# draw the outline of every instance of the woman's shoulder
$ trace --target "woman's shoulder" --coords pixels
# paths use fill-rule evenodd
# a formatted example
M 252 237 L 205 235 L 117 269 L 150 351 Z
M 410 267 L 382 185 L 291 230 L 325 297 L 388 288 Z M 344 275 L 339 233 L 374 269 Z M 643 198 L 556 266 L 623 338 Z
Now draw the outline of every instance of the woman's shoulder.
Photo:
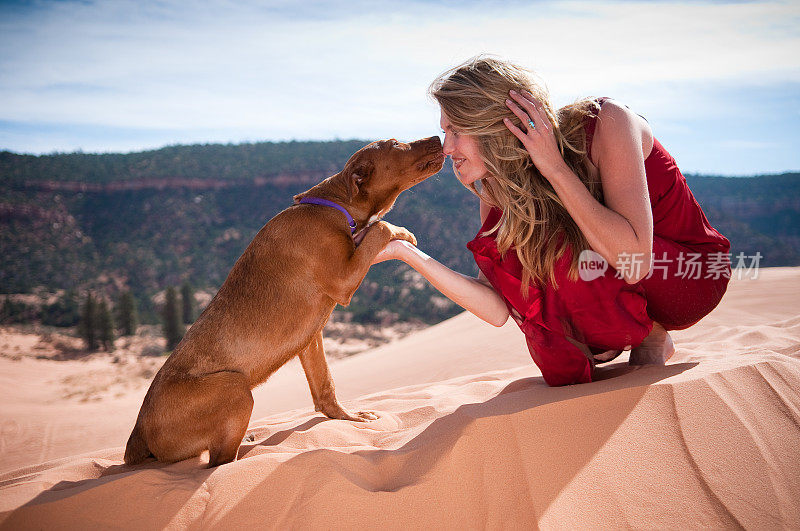
M 648 122 L 642 116 L 637 114 L 621 101 L 606 97 L 598 99 L 599 106 L 591 144 L 587 141 L 587 148 L 590 152 L 591 161 L 598 161 L 598 157 L 602 157 L 602 153 L 609 150 L 613 151 L 614 147 L 624 143 L 624 139 L 629 139 L 632 135 L 638 138 L 641 144 L 643 158 L 647 158 L 653 146 L 653 134 Z
M 632 111 L 628 105 L 620 101 L 610 97 L 603 97 L 599 98 L 595 98 L 598 104 L 598 112 L 597 114 L 598 120 L 602 121 L 605 117 L 606 121 L 614 119 L 630 119 L 639 116 Z

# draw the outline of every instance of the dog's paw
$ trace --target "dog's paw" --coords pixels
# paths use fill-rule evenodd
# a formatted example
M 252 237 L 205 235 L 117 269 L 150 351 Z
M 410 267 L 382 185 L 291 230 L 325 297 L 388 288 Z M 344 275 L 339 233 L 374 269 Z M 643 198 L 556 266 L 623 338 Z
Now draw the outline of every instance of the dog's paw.
M 334 411 L 323 411 L 324 414 L 330 418 L 334 419 L 360 422 L 364 422 L 378 419 L 379 417 L 376 413 L 367 411 L 360 411 L 354 414 L 349 413 L 348 411 L 341 407 L 337 407 Z
M 375 420 L 379 418 L 377 414 L 373 412 L 365 411 L 359 411 L 354 414 L 350 414 L 345 412 L 345 416 L 337 418 L 344 420 L 359 422 L 365 422 Z
M 404 227 L 400 227 L 389 223 L 384 221 L 381 221 L 390 232 L 390 240 L 403 240 L 408 242 L 415 246 L 417 245 L 417 240 L 413 233 Z
M 376 420 L 380 417 L 374 412 L 368 411 L 358 411 L 355 416 L 358 417 L 356 420 L 361 421 L 367 421 Z
M 395 237 L 393 239 L 403 240 L 408 242 L 417 247 L 417 240 L 413 233 L 402 227 L 403 233 L 401 236 Z

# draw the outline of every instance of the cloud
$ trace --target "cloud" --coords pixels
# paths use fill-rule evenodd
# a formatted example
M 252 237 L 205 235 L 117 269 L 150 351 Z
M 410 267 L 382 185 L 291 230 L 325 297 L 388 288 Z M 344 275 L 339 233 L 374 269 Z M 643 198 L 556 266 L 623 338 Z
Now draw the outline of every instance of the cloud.
M 656 123 L 715 118 L 727 110 L 708 101 L 696 88 L 785 86 L 800 81 L 800 4 L 793 2 L 494 2 L 416 1 L 388 4 L 369 2 L 266 2 L 212 0 L 200 3 L 185 1 L 45 2 L 0 7 L 0 120 L 17 124 L 62 124 L 163 132 L 153 138 L 183 141 L 202 129 L 213 140 L 412 136 L 429 135 L 439 121 L 436 106 L 425 97 L 428 83 L 442 71 L 479 52 L 493 52 L 539 71 L 559 105 L 585 95 L 614 95 Z

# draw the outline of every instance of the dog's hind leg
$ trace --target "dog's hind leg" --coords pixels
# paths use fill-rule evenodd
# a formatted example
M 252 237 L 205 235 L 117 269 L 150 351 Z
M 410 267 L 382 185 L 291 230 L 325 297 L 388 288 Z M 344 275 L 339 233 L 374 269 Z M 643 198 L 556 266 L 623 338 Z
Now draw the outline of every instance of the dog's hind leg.
M 142 435 L 138 421 L 137 422 L 128 440 L 124 456 L 124 462 L 128 465 L 135 465 L 139 464 L 152 455 Z
M 316 410 L 331 418 L 344 420 L 359 421 L 373 420 L 379 417 L 371 412 L 357 412 L 354 416 L 344 409 L 336 398 L 334 385 L 325 356 L 321 330 L 314 337 L 308 347 L 303 351 L 299 355 L 310 389 Z
M 216 405 L 219 409 L 214 412 L 219 421 L 216 431 L 209 444 L 209 468 L 230 462 L 236 459 L 239 447 L 247 430 L 254 402 L 247 380 L 241 373 L 224 371 L 213 375 L 220 378 L 219 386 L 217 391 L 219 400 Z
M 210 457 L 209 466 L 213 467 L 235 460 L 239 445 L 246 432 L 253 406 L 253 400 L 248 381 L 242 373 L 231 371 L 221 371 L 194 377 L 183 378 L 166 383 L 160 392 L 159 406 L 149 413 L 144 425 L 149 448 L 159 461 L 174 462 L 197 456 L 208 448 Z

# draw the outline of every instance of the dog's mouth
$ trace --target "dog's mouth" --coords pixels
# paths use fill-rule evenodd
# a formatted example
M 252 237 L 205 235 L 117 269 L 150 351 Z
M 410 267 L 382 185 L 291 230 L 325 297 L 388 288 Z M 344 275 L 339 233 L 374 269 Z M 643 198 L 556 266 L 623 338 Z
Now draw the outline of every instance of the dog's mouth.
M 438 172 L 442 167 L 446 158 L 446 157 L 442 151 L 438 151 L 432 158 L 427 158 L 421 162 L 417 165 L 417 169 L 421 172 L 427 172 L 432 170 L 432 174 Z
M 419 176 L 411 180 L 406 189 L 410 188 L 424 181 L 435 174 L 442 169 L 446 157 L 443 153 L 439 153 L 432 158 L 429 158 L 417 164 L 416 168 Z

